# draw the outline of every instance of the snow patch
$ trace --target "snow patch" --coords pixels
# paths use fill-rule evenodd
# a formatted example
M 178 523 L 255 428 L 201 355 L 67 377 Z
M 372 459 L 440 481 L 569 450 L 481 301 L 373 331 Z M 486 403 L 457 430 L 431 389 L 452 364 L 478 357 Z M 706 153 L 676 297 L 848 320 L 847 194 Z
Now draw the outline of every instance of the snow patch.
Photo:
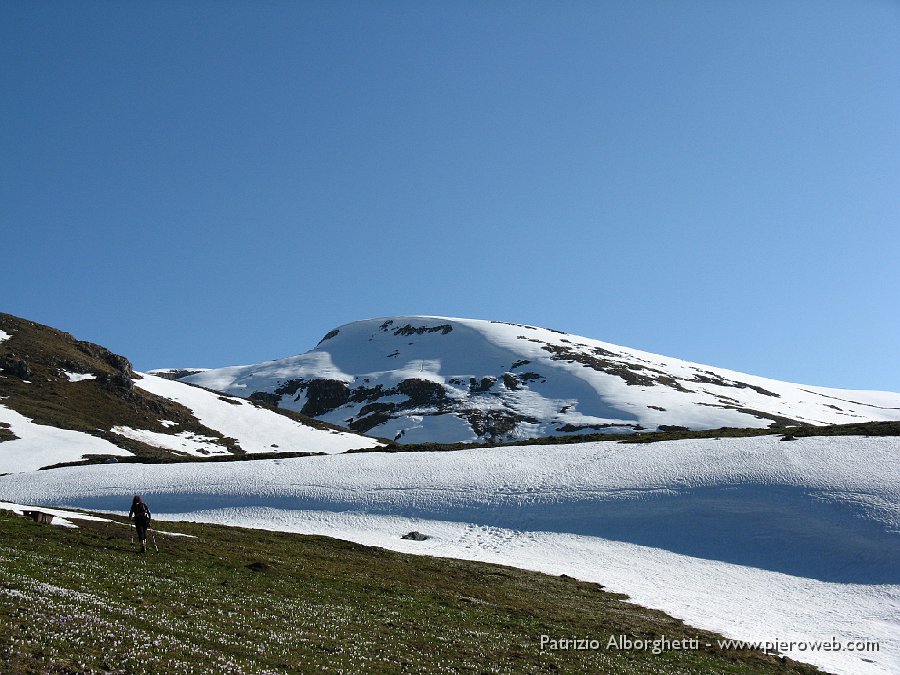
M 97 376 L 91 373 L 79 373 L 64 371 L 64 374 L 70 382 L 76 382 L 86 380 L 90 380 L 97 379 Z
M 205 436 L 188 431 L 184 431 L 177 434 L 168 434 L 146 430 L 138 430 L 123 426 L 116 426 L 111 429 L 112 433 L 156 447 L 197 456 L 230 454 L 230 450 L 222 444 L 222 440 L 214 437 Z
M 395 440 L 404 443 L 453 443 L 462 438 L 466 441 L 474 442 L 478 440 L 466 421 L 452 414 L 435 416 L 409 415 L 403 418 L 390 420 L 376 427 L 372 433 L 376 433 L 381 437 Z
M 55 517 L 50 525 L 77 529 L 78 526 L 70 521 L 75 520 L 80 520 L 100 522 L 110 522 L 109 519 L 72 511 L 40 507 L 39 510 Z M 37 510 L 32 506 L 0 501 L 0 510 L 9 511 L 23 517 L 26 511 L 30 511 Z
M 28 472 L 59 463 L 82 460 L 85 455 L 133 456 L 131 452 L 120 448 L 105 440 L 82 432 L 41 425 L 0 404 L 0 421 L 9 424 L 10 431 L 18 438 L 0 443 L 0 473 Z

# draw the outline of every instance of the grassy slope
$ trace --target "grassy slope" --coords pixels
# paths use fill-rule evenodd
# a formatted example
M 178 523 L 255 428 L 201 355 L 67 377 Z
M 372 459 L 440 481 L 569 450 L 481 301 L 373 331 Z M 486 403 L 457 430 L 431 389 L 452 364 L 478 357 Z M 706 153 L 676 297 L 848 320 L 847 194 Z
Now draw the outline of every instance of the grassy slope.
M 12 336 L 0 345 L 0 356 L 25 363 L 30 371 L 26 381 L 7 372 L 1 381 L 4 395 L 4 405 L 40 424 L 79 431 L 100 437 L 143 457 L 164 459 L 174 453 L 110 433 L 112 426 L 121 425 L 163 433 L 175 433 L 158 422 L 161 418 L 178 422 L 177 431 L 188 430 L 202 435 L 218 437 L 222 435 L 201 425 L 187 408 L 171 401 L 145 393 L 130 386 L 134 374 L 127 360 L 98 345 L 77 340 L 68 333 L 7 314 L 0 313 L 0 327 Z M 70 383 L 62 371 L 94 374 L 97 379 Z
M 134 453 L 139 460 L 163 462 L 177 460 L 181 455 L 115 434 L 110 431 L 115 425 L 172 435 L 186 431 L 219 439 L 222 446 L 239 457 L 244 454 L 237 442 L 202 424 L 187 407 L 131 385 L 135 375 L 128 360 L 98 345 L 78 340 L 68 333 L 0 312 L 0 328 L 12 336 L 0 343 L 0 359 L 24 363 L 30 369 L 27 381 L 10 373 L 0 374 L 4 405 L 40 424 L 79 431 L 97 436 Z M 302 424 L 322 430 L 346 430 L 290 411 L 254 404 L 258 407 L 265 407 Z M 70 382 L 63 371 L 94 374 L 97 379 Z M 8 430 L 0 429 L 0 442 L 13 439 Z M 177 426 L 163 426 L 161 419 L 177 422 Z M 106 458 L 99 456 L 90 461 L 101 462 Z M 297 451 L 294 455 L 309 454 Z
M 603 648 L 611 635 L 625 634 L 638 639 L 699 637 L 702 645 L 716 636 L 684 625 L 680 620 L 624 602 L 622 596 L 604 592 L 598 585 L 488 564 L 406 555 L 330 539 L 207 525 L 164 523 L 163 528 L 196 535 L 194 539 L 157 535 L 160 550 L 141 557 L 130 550 L 128 526 L 117 523 L 83 523 L 78 531 L 40 525 L 0 511 L 0 671 L 17 673 L 332 672 L 389 672 L 812 673 L 815 669 L 757 653 L 706 648 L 697 651 L 621 652 Z M 604 646 L 595 651 L 540 651 L 539 636 L 596 638 Z

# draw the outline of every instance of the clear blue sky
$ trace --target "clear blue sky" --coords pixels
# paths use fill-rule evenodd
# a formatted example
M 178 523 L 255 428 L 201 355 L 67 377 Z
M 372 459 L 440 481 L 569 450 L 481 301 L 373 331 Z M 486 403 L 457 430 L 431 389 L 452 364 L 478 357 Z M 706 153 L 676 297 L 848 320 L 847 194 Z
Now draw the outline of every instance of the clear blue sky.
M 308 351 L 330 328 L 357 319 L 402 313 L 435 314 L 533 323 L 650 351 L 791 381 L 854 388 L 900 391 L 900 4 L 886 0 L 596 1 L 117 2 L 6 0 L 0 4 L 0 310 L 58 327 L 128 355 L 138 368 L 233 365 Z

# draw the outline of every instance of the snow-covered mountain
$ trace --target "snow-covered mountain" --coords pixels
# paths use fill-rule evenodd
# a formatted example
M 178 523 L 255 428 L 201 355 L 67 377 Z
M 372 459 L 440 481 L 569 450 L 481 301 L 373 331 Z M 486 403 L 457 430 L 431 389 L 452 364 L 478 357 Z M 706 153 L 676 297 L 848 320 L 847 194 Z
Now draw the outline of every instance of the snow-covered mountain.
M 156 371 L 161 375 L 278 406 L 374 436 L 405 442 L 434 442 L 518 440 L 544 436 L 601 432 L 621 433 L 662 428 L 776 427 L 803 423 L 816 425 L 900 419 L 900 393 L 854 391 L 793 384 L 667 357 L 534 326 L 455 318 L 413 316 L 371 319 L 347 324 L 329 332 L 314 349 L 304 354 L 258 364 L 199 371 Z
M 236 397 L 229 397 L 194 386 L 132 371 L 131 362 L 101 346 L 78 340 L 67 333 L 6 314 L 0 314 L 0 473 L 27 471 L 86 458 L 140 457 L 161 461 L 193 456 L 236 455 L 251 453 L 334 453 L 354 449 L 378 447 L 382 442 L 306 418 L 289 410 L 273 410 L 264 405 Z

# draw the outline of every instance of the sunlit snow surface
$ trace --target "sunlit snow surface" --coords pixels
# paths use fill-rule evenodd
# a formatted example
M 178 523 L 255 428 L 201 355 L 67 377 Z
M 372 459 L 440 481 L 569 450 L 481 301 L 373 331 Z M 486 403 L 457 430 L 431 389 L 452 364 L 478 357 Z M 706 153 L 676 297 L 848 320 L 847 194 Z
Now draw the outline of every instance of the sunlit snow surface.
M 9 429 L 18 438 L 0 443 L 0 473 L 21 471 L 28 472 L 58 463 L 78 460 L 87 455 L 129 456 L 133 454 L 103 439 L 81 432 L 37 424 L 28 418 L 2 405 L 2 398 L 0 398 L 0 422 L 10 424 Z
M 92 380 L 97 379 L 97 376 L 91 373 L 79 373 L 64 371 L 64 374 L 70 382 L 77 382 L 87 380 Z
M 175 434 L 168 434 L 132 428 L 125 426 L 115 426 L 111 428 L 112 433 L 156 447 L 196 456 L 231 454 L 227 448 L 220 444 L 219 439 L 186 431 Z
M 788 443 L 773 436 L 743 439 L 691 440 L 638 445 L 613 443 L 485 449 L 443 453 L 371 453 L 215 464 L 89 466 L 0 477 L 0 498 L 23 503 L 50 504 L 124 513 L 134 493 L 144 494 L 158 518 L 194 520 L 327 535 L 402 551 L 496 562 L 599 582 L 643 605 L 660 608 L 695 625 L 746 640 L 867 640 L 880 642 L 878 653 L 792 652 L 793 657 L 842 673 L 900 673 L 900 445 L 897 438 L 804 438 Z M 399 537 L 414 528 L 432 537 L 424 542 L 406 542 Z

